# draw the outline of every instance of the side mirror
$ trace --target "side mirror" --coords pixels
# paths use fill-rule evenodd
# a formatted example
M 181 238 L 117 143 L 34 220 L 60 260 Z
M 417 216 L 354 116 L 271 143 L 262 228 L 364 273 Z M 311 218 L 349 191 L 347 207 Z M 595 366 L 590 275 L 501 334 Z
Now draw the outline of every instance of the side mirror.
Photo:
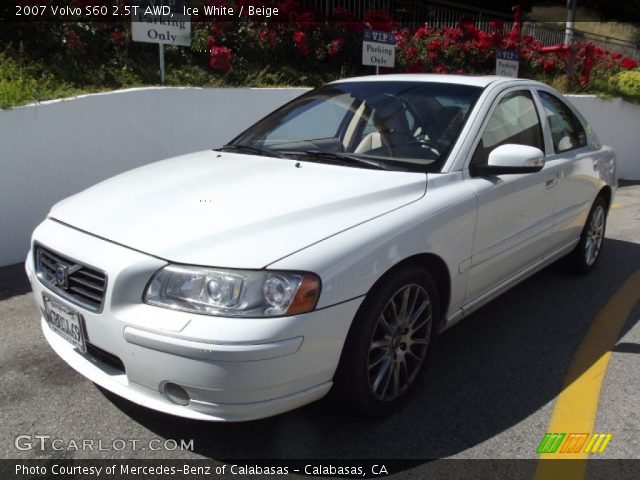
M 470 172 L 472 176 L 500 175 L 505 174 L 517 174 L 532 173 L 540 171 L 544 166 L 544 153 L 539 149 L 531 146 L 516 144 L 504 144 L 492 150 L 489 155 L 487 164 L 477 165 L 471 165 Z

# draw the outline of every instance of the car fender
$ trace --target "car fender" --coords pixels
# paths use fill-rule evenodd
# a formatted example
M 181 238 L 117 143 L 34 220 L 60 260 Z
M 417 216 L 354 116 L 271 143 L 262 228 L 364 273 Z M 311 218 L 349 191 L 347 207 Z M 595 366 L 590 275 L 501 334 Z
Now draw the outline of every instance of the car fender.
M 465 185 L 460 171 L 448 174 L 428 174 L 427 194 L 420 200 L 356 226 L 292 254 L 269 265 L 269 269 L 303 270 L 316 272 L 322 278 L 322 291 L 317 308 L 324 308 L 365 295 L 382 276 L 396 265 L 413 256 L 426 253 L 436 255 L 446 264 L 451 282 L 450 289 L 449 310 L 459 308 L 465 297 L 467 272 L 464 267 L 466 260 L 470 258 L 476 219 L 477 202 L 474 192 Z

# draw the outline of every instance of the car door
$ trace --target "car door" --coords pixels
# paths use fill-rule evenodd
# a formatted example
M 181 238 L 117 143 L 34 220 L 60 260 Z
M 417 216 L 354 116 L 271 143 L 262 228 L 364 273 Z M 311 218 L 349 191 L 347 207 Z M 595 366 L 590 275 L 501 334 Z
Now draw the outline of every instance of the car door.
M 473 176 L 469 173 L 467 180 L 477 195 L 477 220 L 471 258 L 464 269 L 469 268 L 469 280 L 466 298 L 467 303 L 482 297 L 499 285 L 506 282 L 538 263 L 549 253 L 555 200 L 555 187 L 557 183 L 558 167 L 552 164 L 545 164 L 543 169 L 535 173 Z M 529 89 L 510 89 L 498 96 L 487 116 L 474 147 L 470 165 L 486 163 L 490 152 L 496 147 L 506 144 L 518 144 L 536 147 L 545 152 L 545 143 L 540 115 L 532 93 Z
M 543 120 L 547 125 L 548 141 L 551 145 L 547 161 L 556 166 L 558 172 L 554 211 L 555 220 L 552 235 L 552 243 L 556 245 L 569 244 L 575 241 L 579 236 L 596 193 L 596 188 L 593 181 L 594 173 L 598 160 L 597 152 L 589 145 L 585 127 L 580 119 L 561 98 L 548 91 L 536 90 L 543 112 Z

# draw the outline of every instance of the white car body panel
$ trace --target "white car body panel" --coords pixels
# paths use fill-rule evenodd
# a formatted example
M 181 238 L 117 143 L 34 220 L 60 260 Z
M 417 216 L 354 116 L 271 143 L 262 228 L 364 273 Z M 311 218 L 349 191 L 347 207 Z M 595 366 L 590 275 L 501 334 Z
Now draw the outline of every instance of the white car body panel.
M 424 195 L 426 184 L 425 174 L 355 169 L 323 164 L 305 163 L 296 168 L 296 160 L 258 157 L 225 152 L 204 151 L 166 160 L 133 170 L 100 183 L 77 195 L 62 201 L 52 208 L 50 217 L 78 229 L 123 245 L 178 263 L 236 268 L 260 268 L 295 251 L 363 222 L 417 200 Z
M 108 279 L 102 312 L 92 312 L 73 304 L 85 321 L 87 342 L 122 360 L 126 373 L 78 352 L 43 320 L 42 327 L 50 346 L 77 371 L 115 393 L 150 408 L 190 418 L 226 421 L 250 420 L 283 412 L 321 398 L 330 388 L 351 323 L 366 295 L 386 272 L 403 262 L 435 262 L 441 266 L 442 318 L 437 327 L 445 329 L 518 282 L 572 250 L 577 243 L 593 201 L 603 191 L 611 201 L 617 185 L 613 150 L 600 145 L 589 128 L 588 146 L 556 155 L 545 115 L 539 115 L 544 135 L 545 167 L 536 173 L 471 177 L 468 165 L 490 113 L 504 93 L 515 90 L 531 91 L 537 110 L 542 112 L 537 90 L 554 91 L 536 82 L 495 77 L 464 77 L 444 75 L 388 75 L 365 78 L 370 82 L 406 80 L 467 84 L 484 88 L 440 173 L 417 173 L 365 169 L 223 152 L 201 152 L 166 160 L 119 175 L 57 204 L 33 234 L 32 249 L 25 264 L 38 305 L 44 314 L 43 292 L 71 306 L 37 278 L 33 251 L 38 245 L 104 271 Z M 171 263 L 205 266 L 314 272 L 321 280 L 321 293 L 314 310 L 304 314 L 269 318 L 235 318 L 183 312 L 149 305 L 141 300 L 154 273 Z M 189 394 L 190 405 L 177 405 L 162 392 L 168 381 L 181 385 Z
M 461 188 L 451 188 L 453 184 L 458 184 L 462 176 L 460 173 L 446 174 L 429 174 L 427 192 L 424 198 L 388 215 L 374 219 L 287 257 L 268 266 L 273 269 L 291 269 L 294 265 L 303 270 L 322 272 L 323 292 L 318 307 L 334 304 L 347 299 L 363 296 L 386 271 L 407 258 L 427 252 L 442 258 L 448 267 L 452 284 L 450 306 L 455 309 L 461 306 L 465 296 L 467 273 L 459 271 L 458 265 L 470 258 L 476 217 L 475 209 L 476 199 L 472 190 L 465 186 Z

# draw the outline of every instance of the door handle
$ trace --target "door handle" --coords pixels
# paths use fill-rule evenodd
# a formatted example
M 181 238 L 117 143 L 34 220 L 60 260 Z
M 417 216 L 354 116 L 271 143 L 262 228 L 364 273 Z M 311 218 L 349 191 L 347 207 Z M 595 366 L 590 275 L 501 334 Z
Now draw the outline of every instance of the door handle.
M 558 172 L 554 174 L 554 176 L 546 180 L 545 185 L 546 189 L 549 189 L 554 187 L 557 183 L 561 176 L 560 172 Z

